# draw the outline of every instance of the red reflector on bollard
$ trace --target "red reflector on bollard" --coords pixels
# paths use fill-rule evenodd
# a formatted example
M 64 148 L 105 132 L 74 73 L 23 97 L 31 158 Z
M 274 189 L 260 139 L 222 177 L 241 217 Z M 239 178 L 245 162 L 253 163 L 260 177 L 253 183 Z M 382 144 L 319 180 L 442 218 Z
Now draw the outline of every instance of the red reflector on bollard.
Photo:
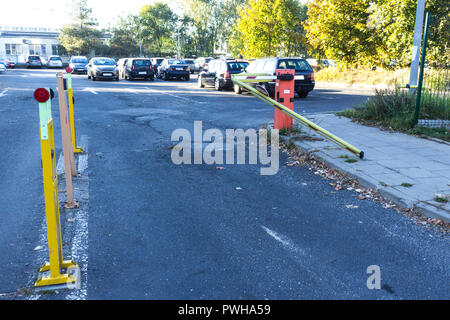
M 72 73 L 73 70 L 71 69 L 73 68 L 67 67 L 66 66 L 65 71 L 68 73 Z
M 50 95 L 47 89 L 43 88 L 37 88 L 34 93 L 34 97 L 38 102 L 43 103 L 47 101 L 50 97 Z

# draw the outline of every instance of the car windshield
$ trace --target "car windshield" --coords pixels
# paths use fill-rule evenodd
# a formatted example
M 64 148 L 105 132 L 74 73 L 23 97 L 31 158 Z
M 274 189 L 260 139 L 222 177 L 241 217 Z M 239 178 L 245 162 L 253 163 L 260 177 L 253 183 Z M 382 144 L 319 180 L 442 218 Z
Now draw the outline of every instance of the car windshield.
M 77 58 L 78 59 L 73 59 L 72 62 L 75 63 L 88 63 L 87 59 Z
M 110 59 L 95 59 L 93 63 L 95 65 L 114 65 L 117 63 L 114 60 Z
M 169 60 L 169 64 L 174 65 L 181 64 L 185 64 L 185 61 L 183 60 Z
M 290 59 L 288 60 L 281 60 L 278 65 L 279 70 L 280 69 L 294 69 L 295 71 L 302 72 L 308 72 L 312 71 L 311 68 L 307 62 L 303 60 L 297 59 Z
M 230 72 L 231 71 L 244 71 L 248 64 L 247 62 L 229 62 L 228 64 Z
M 133 65 L 138 66 L 150 66 L 150 60 L 133 60 Z
M 194 62 L 194 60 L 186 60 L 184 61 L 188 64 L 193 64 Z
M 157 64 L 159 64 L 165 59 L 157 59 Z

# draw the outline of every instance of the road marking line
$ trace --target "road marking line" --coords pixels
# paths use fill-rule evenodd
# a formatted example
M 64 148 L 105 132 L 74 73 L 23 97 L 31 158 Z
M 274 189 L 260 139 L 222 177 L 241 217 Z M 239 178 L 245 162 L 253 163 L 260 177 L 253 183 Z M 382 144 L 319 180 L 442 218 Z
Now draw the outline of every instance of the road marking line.
M 96 95 L 98 94 L 94 89 L 90 88 L 86 88 L 82 91 L 88 91 Z
M 76 223 L 74 236 L 72 240 L 71 255 L 71 259 L 77 262 L 80 267 L 81 275 L 81 284 L 79 290 L 72 290 L 66 295 L 66 299 L 73 300 L 83 300 L 87 299 L 88 269 L 88 224 L 89 192 L 89 177 L 87 169 L 88 167 L 88 137 L 85 135 L 81 135 L 80 145 L 83 149 L 83 154 L 79 155 L 78 160 L 78 172 L 82 174 L 83 180 L 79 181 L 76 181 L 76 188 L 82 191 L 78 195 L 80 202 L 80 209 L 76 211 L 75 222 Z
M 279 242 L 287 249 L 296 253 L 298 253 L 302 255 L 307 255 L 304 251 L 297 247 L 295 245 L 289 238 L 274 231 L 264 226 L 261 226 L 263 230 L 265 230 L 267 234 Z

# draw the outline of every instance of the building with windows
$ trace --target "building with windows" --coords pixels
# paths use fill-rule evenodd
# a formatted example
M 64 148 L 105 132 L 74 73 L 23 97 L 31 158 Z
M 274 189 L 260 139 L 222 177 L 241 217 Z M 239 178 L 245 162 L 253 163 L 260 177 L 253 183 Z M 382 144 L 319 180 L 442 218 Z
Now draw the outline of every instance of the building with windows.
M 59 55 L 59 42 L 58 38 L 60 30 L 51 28 L 27 27 L 14 27 L 0 26 L 0 58 L 8 58 L 17 63 L 24 63 L 26 60 L 28 55 L 38 55 L 45 59 L 51 55 Z

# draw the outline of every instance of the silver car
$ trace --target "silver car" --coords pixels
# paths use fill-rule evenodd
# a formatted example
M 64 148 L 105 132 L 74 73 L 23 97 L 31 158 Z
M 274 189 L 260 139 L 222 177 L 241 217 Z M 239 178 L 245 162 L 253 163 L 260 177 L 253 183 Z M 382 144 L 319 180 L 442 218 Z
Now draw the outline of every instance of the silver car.
M 47 64 L 47 68 L 62 68 L 63 66 L 63 62 L 60 56 L 54 55 L 52 55 L 48 57 Z
M 94 81 L 98 79 L 112 79 L 118 81 L 119 79 L 119 71 L 116 63 L 114 59 L 103 57 L 97 57 L 93 58 L 89 61 L 87 75 L 88 75 L 88 79 L 92 79 Z
M 195 70 L 194 71 L 195 67 L 195 63 L 194 59 L 184 59 L 185 63 L 189 66 L 191 74 L 193 74 Z

